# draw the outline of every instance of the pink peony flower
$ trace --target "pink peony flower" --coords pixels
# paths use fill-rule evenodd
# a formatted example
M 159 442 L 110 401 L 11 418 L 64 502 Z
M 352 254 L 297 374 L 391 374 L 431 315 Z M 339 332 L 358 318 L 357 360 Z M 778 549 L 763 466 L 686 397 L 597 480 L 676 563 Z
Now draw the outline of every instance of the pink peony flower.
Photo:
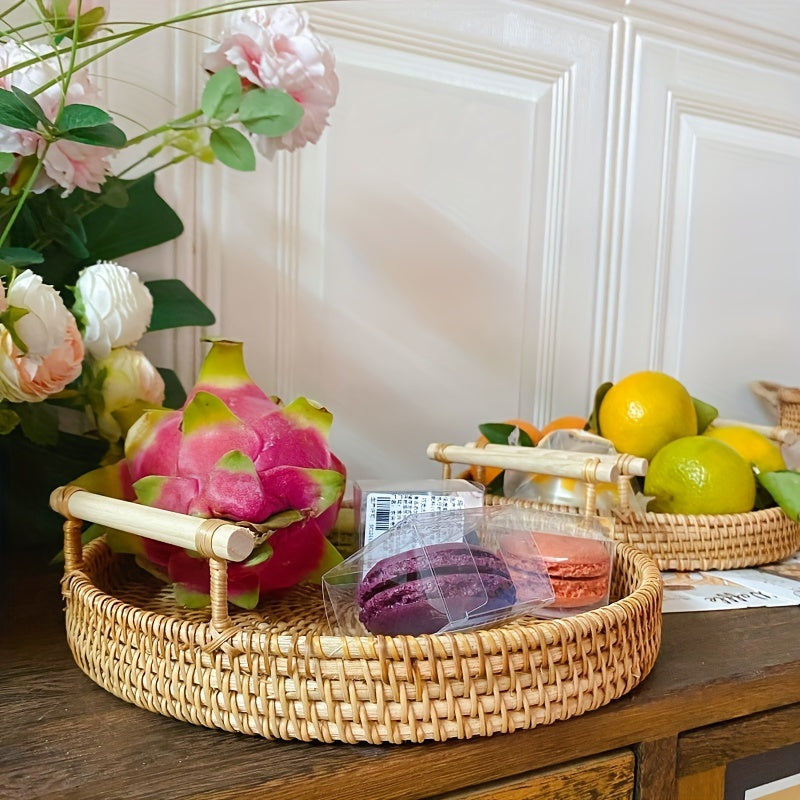
M 0 324 L 0 396 L 12 402 L 38 402 L 63 389 L 80 374 L 84 352 L 82 341 L 74 319 L 70 317 L 67 323 L 64 339 L 44 357 L 36 358 L 24 354 L 15 346 L 7 329 Z
M 0 313 L 4 312 L 7 309 L 8 303 L 7 303 L 5 287 L 1 279 L 0 281 Z
M 309 29 L 308 15 L 292 6 L 275 6 L 235 12 L 230 15 L 219 44 L 206 50 L 203 59 L 204 68 L 213 73 L 229 65 L 236 68 L 243 81 L 262 88 L 276 88 L 285 91 L 301 104 L 305 113 L 300 123 L 295 129 L 281 137 L 257 136 L 257 149 L 270 159 L 278 149 L 295 150 L 309 143 L 317 143 L 328 122 L 328 116 L 337 99 L 339 86 L 332 48 Z
M 84 349 L 75 319 L 65 306 L 61 297 L 53 287 L 43 283 L 42 278 L 29 270 L 25 270 L 14 279 L 3 302 L 8 306 L 24 309 L 28 312 L 15 323 L 15 333 L 27 349 L 24 353 L 13 341 L 10 331 L 0 324 L 0 396 L 14 402 L 34 402 L 39 401 L 64 388 L 81 373 Z
M 63 187 L 66 196 L 77 187 L 97 192 L 109 171 L 108 157 L 113 153 L 113 149 L 62 140 L 50 146 L 44 158 L 44 168 L 33 190 L 39 193 L 56 184 Z M 7 70 L 36 56 L 42 57 L 37 63 L 16 69 L 0 78 L 0 88 L 10 90 L 13 85 L 30 94 L 49 81 L 55 80 L 54 85 L 35 96 L 47 119 L 56 120 L 62 94 L 57 58 L 48 58 L 54 51 L 45 45 L 19 45 L 14 42 L 0 42 L 0 71 Z M 0 125 L 0 151 L 11 153 L 19 157 L 10 171 L 12 180 L 24 157 L 44 152 L 45 143 L 39 132 L 16 129 Z M 83 69 L 72 76 L 65 103 L 97 105 L 100 94 Z

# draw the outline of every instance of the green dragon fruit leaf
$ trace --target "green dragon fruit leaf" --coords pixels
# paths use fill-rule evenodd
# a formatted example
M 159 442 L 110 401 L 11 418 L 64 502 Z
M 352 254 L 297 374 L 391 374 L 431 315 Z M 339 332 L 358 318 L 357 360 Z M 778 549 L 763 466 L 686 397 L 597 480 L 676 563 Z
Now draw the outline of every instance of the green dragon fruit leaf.
M 273 548 L 266 542 L 264 542 L 255 549 L 252 556 L 248 560 L 244 562 L 244 566 L 251 567 L 264 562 L 272 556 L 273 552 Z
M 232 450 L 222 456 L 217 462 L 214 469 L 231 473 L 248 474 L 257 477 L 257 470 L 252 460 L 245 454 L 238 450 Z
M 206 383 L 212 386 L 230 388 L 246 383 L 252 383 L 252 379 L 246 369 L 243 354 L 243 343 L 220 338 L 204 338 L 204 340 L 213 344 L 205 358 L 198 374 L 197 383 Z
M 290 509 L 272 515 L 261 523 L 255 523 L 247 521 L 239 521 L 235 524 L 241 525 L 255 532 L 262 534 L 271 532 L 285 528 L 295 523 L 307 518 L 301 511 L 294 509 Z
M 114 552 L 119 553 L 126 553 L 138 556 L 144 556 L 145 552 L 144 540 L 140 536 L 116 529 L 108 528 L 105 530 L 107 546 Z
M 168 476 L 150 475 L 142 478 L 133 483 L 133 488 L 139 502 L 145 505 L 177 511 L 181 513 L 191 513 L 191 503 L 197 492 L 197 482 L 192 478 L 186 478 L 178 476 Z
M 178 603 L 189 609 L 199 609 L 204 608 L 210 604 L 210 595 L 191 590 L 179 583 L 173 585 L 175 597 Z
M 128 499 L 129 492 L 126 491 L 127 481 L 126 482 L 125 464 L 122 460 L 111 464 L 103 466 L 86 473 L 71 481 L 72 485 L 78 486 L 94 493 L 118 499 Z
M 324 541 L 324 548 L 322 557 L 320 562 L 315 569 L 304 578 L 304 583 L 321 583 L 322 577 L 327 571 L 343 561 L 343 556 L 331 542 L 326 538 Z
M 283 413 L 302 426 L 315 428 L 319 433 L 327 439 L 332 424 L 333 416 L 326 408 L 302 396 L 296 398 L 283 408 Z
M 224 402 L 215 395 L 199 390 L 183 410 L 182 427 L 184 435 L 190 435 L 205 428 L 215 428 L 226 424 L 239 426 L 243 424 Z
M 143 448 L 149 445 L 152 439 L 152 434 L 159 422 L 166 417 L 177 412 L 170 409 L 153 409 L 144 411 L 129 428 L 125 440 L 125 447 L 126 459 L 131 460 Z

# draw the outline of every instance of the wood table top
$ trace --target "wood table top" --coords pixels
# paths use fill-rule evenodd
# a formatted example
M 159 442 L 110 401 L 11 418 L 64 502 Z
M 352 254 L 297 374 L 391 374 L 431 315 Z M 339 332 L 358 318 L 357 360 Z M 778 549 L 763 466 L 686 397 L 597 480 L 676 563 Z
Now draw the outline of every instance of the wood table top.
M 584 716 L 528 730 L 465 741 L 398 745 L 332 744 L 277 741 L 201 728 L 154 714 L 123 702 L 96 685 L 76 667 L 66 642 L 58 568 L 48 567 L 44 555 L 9 555 L 3 564 L 0 600 L 0 797 L 33 799 L 149 798 L 235 800 L 273 796 L 286 800 L 312 797 L 393 800 L 427 797 L 632 744 L 672 736 L 681 732 L 800 701 L 800 607 L 669 614 L 664 616 L 662 649 L 652 673 L 628 695 Z

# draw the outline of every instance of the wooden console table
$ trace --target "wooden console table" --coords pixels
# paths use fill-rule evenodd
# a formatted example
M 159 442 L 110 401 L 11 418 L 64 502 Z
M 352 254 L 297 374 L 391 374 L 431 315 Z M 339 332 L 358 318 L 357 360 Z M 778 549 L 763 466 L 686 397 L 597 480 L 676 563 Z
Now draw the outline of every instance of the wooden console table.
M 0 797 L 27 800 L 166 799 L 223 800 L 368 798 L 372 800 L 418 800 L 425 798 L 516 800 L 527 798 L 674 800 L 713 800 L 723 797 L 725 766 L 730 761 L 800 742 L 800 607 L 665 615 L 663 647 L 653 672 L 635 691 L 605 707 L 571 720 L 529 730 L 467 741 L 379 746 L 272 741 L 200 728 L 144 711 L 115 698 L 91 682 L 74 664 L 65 639 L 58 570 L 46 566 L 44 555 L 7 556 L 0 567 L 2 577 L 0 647 Z

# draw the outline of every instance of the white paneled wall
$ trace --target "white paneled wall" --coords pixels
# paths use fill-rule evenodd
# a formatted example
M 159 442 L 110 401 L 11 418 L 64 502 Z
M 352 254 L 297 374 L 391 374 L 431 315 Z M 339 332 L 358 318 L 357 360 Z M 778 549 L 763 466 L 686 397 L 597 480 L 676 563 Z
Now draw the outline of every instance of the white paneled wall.
M 596 385 L 641 368 L 663 369 L 684 380 L 692 393 L 718 405 L 726 416 L 768 420 L 747 389 L 748 381 L 763 378 L 800 386 L 800 348 L 795 311 L 800 305 L 800 7 L 794 2 L 645 0 L 590 2 L 499 0 L 348 0 L 307 5 L 318 32 L 333 42 L 342 89 L 330 126 L 317 146 L 259 163 L 256 175 L 235 174 L 217 165 L 166 173 L 162 186 L 188 226 L 179 243 L 137 258 L 158 274 L 177 274 L 199 291 L 218 314 L 217 334 L 244 339 L 250 372 L 265 389 L 288 399 L 302 392 L 326 404 L 336 415 L 331 438 L 354 478 L 434 475 L 437 469 L 424 456 L 428 441 L 467 441 L 482 421 L 524 416 L 540 425 L 556 414 L 587 414 Z M 184 110 L 201 83 L 192 40 L 156 50 L 147 69 Z M 190 333 L 157 345 L 189 378 L 201 350 Z M 141 3 L 115 1 L 136 17 Z

